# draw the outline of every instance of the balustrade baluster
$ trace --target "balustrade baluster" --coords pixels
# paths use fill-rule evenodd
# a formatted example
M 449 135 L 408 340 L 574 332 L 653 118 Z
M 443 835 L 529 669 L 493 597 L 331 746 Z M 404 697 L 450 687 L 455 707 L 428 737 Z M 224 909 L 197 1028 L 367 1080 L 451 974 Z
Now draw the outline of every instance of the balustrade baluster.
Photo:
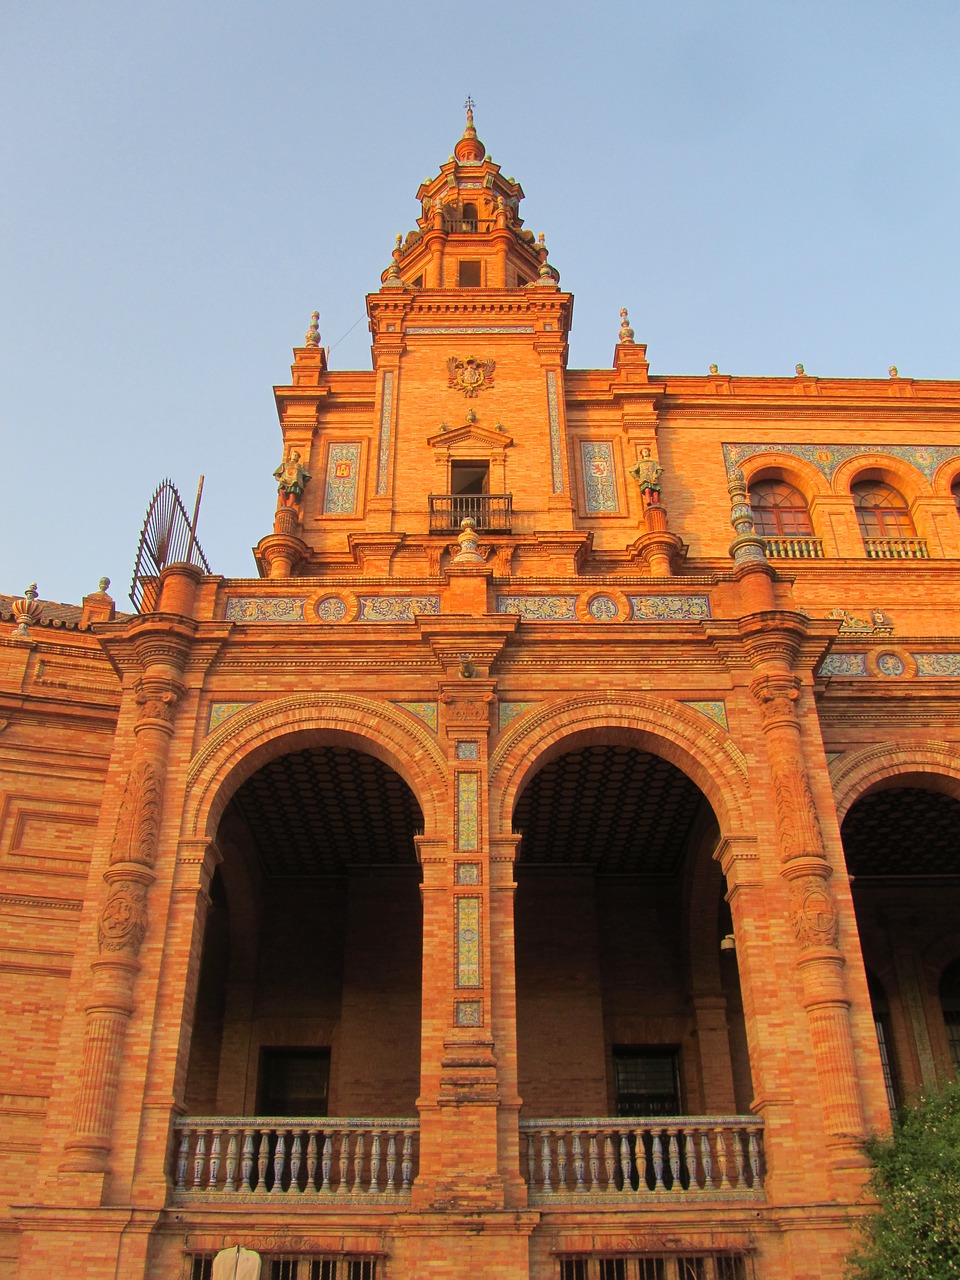
M 700 1147 L 704 1181 L 704 1189 L 708 1189 L 712 1184 L 712 1154 L 710 1145 L 709 1134 L 707 1130 L 701 1130 L 700 1135 Z
M 239 1129 L 230 1129 L 226 1162 L 226 1176 L 224 1190 L 231 1192 L 235 1191 L 238 1160 L 239 1136 Z
M 404 1138 L 402 1156 L 402 1191 L 409 1191 L 412 1181 L 413 1155 L 413 1136 L 411 1130 L 403 1130 Z
M 567 1169 L 567 1165 L 566 1142 L 564 1134 L 560 1132 L 557 1137 L 558 1191 L 566 1191 Z
M 254 1129 L 244 1129 L 244 1135 L 242 1155 L 242 1190 L 248 1192 L 252 1190 L 252 1177 L 254 1165 Z
M 199 1190 L 203 1185 L 202 1175 L 205 1162 L 206 1140 L 206 1130 L 201 1128 L 198 1132 L 194 1154 L 194 1167 L 193 1188 Z
M 696 1166 L 696 1149 L 692 1132 L 686 1129 L 683 1133 L 684 1155 L 684 1162 L 686 1166 L 689 1190 L 694 1191 L 699 1189 Z
M 258 1156 L 258 1183 L 256 1191 L 262 1194 L 267 1194 L 266 1176 L 269 1165 L 270 1128 L 262 1128 L 259 1130 L 260 1138 Z
M 672 1180 L 671 1185 L 672 1190 L 680 1190 L 680 1140 L 678 1128 L 669 1128 L 667 1132 L 667 1151 Z
M 758 1137 L 755 1129 L 749 1131 L 748 1141 L 749 1161 L 752 1174 L 752 1186 L 755 1188 L 760 1185 L 760 1154 Z
M 389 1194 L 396 1194 L 396 1186 L 397 1147 L 395 1134 L 391 1131 L 389 1135 L 387 1149 L 387 1185 L 386 1189 Z
M 536 1190 L 535 1149 L 535 1137 L 533 1133 L 526 1133 L 526 1151 L 528 1174 L 528 1187 L 532 1190 Z
M 576 1188 L 577 1193 L 583 1193 L 585 1189 L 584 1175 L 585 1167 L 581 1137 L 579 1131 L 574 1131 L 572 1139 L 572 1152 Z
M 553 1192 L 552 1181 L 552 1164 L 550 1138 L 550 1131 L 544 1131 L 541 1140 L 541 1164 L 542 1186 L 544 1192 L 549 1194 Z
M 663 1178 L 664 1163 L 663 1142 L 663 1132 L 658 1130 L 651 1130 L 651 1134 L 655 1180 L 655 1190 L 665 1190 Z
M 632 1162 L 631 1158 L 628 1131 L 624 1129 L 620 1136 L 620 1163 L 622 1178 L 622 1191 L 629 1192 L 632 1188 Z
M 210 1157 L 207 1184 L 208 1189 L 216 1189 L 218 1180 L 221 1154 L 221 1141 L 222 1133 L 220 1129 L 214 1129 Z
M 616 1161 L 614 1153 L 613 1141 L 610 1134 L 605 1134 L 603 1139 L 604 1157 L 604 1161 L 607 1178 L 606 1191 L 611 1192 L 616 1191 Z
M 353 1193 L 359 1195 L 362 1190 L 362 1186 L 365 1140 L 365 1136 L 362 1131 L 357 1134 L 355 1150 L 354 1165 L 354 1178 Z
M 745 1180 L 745 1166 L 744 1135 L 741 1129 L 731 1131 L 734 1147 L 734 1154 L 736 1170 L 737 1186 L 742 1188 Z
M 298 1129 L 292 1131 L 292 1142 L 290 1162 L 290 1181 L 289 1188 L 290 1192 L 296 1194 L 301 1192 L 299 1177 L 301 1164 L 302 1142 L 302 1131 Z
M 374 1130 L 371 1143 L 370 1176 L 369 1194 L 379 1194 L 379 1175 L 381 1159 L 381 1139 L 379 1131 Z
M 589 1162 L 591 1181 L 590 1189 L 591 1193 L 596 1192 L 600 1189 L 600 1163 L 598 1139 L 597 1134 L 591 1133 L 589 1137 Z
M 349 1191 L 349 1152 L 350 1130 L 341 1130 L 340 1135 L 339 1172 L 339 1182 L 338 1193 L 345 1196 Z
M 189 1157 L 189 1152 L 191 1132 L 189 1128 L 184 1127 L 181 1131 L 178 1154 L 176 1189 L 181 1190 L 186 1190 L 186 1174 Z
M 282 1180 L 284 1169 L 286 1153 L 286 1131 L 278 1129 L 276 1133 L 276 1144 L 274 1149 L 272 1194 L 279 1194 L 283 1192 Z
M 726 1132 L 722 1127 L 715 1130 L 716 1136 L 716 1152 L 720 1189 L 729 1189 L 731 1185 L 728 1176 L 728 1156 L 726 1142 Z
M 331 1171 L 333 1156 L 333 1147 L 332 1136 L 326 1132 L 324 1139 L 322 1150 L 321 1169 L 322 1179 L 321 1192 L 328 1193 L 331 1191 L 330 1175 Z
M 307 1150 L 307 1185 L 305 1189 L 313 1193 L 316 1189 L 316 1172 L 318 1160 L 318 1135 L 316 1130 L 310 1129 Z

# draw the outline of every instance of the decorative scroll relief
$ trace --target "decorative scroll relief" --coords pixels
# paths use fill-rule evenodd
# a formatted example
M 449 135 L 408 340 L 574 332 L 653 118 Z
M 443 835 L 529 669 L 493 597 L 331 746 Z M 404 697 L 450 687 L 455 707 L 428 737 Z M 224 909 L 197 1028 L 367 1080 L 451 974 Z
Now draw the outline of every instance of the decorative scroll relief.
M 745 460 L 756 454 L 775 454 L 802 459 L 817 468 L 826 479 L 831 480 L 838 467 L 847 460 L 864 455 L 884 454 L 904 461 L 915 467 L 931 482 L 940 466 L 949 459 L 960 456 L 960 446 L 897 445 L 884 443 L 864 444 L 811 444 L 789 445 L 766 442 L 726 443 L 722 445 L 728 477 Z
M 438 707 L 436 702 L 396 702 L 395 705 L 409 712 L 428 726 L 433 732 L 437 732 L 438 722 Z
M 146 900 L 148 887 L 136 881 L 119 881 L 103 908 L 98 921 L 98 948 L 101 953 L 117 953 L 126 952 L 134 956 L 138 954 L 145 936 L 148 922 Z
M 255 703 L 249 702 L 218 702 L 210 705 L 207 726 L 207 733 L 212 732 L 228 719 Z
M 224 615 L 225 620 L 243 623 L 270 622 L 301 622 L 305 620 L 306 597 L 227 597 Z
M 681 705 L 688 707 L 711 720 L 725 730 L 729 729 L 724 701 L 682 701 Z
M 954 652 L 943 652 L 939 653 L 916 653 L 912 655 L 917 665 L 917 676 L 932 677 L 960 677 L 960 653 Z
M 708 596 L 680 595 L 629 596 L 633 619 L 648 621 L 679 621 L 707 619 L 711 617 L 710 601 Z
M 501 614 L 516 614 L 527 620 L 538 621 L 577 621 L 576 606 L 577 596 L 497 596 L 497 612 Z
M 500 702 L 498 709 L 498 728 L 501 732 L 514 720 L 525 713 L 528 709 L 537 704 L 530 702 Z
M 438 615 L 440 611 L 440 596 L 359 596 L 357 621 L 389 623 L 402 622 L 414 622 L 417 615 Z
M 324 514 L 333 515 L 353 514 L 356 509 L 357 488 L 361 447 L 359 442 L 331 443 L 328 450 L 326 482 L 324 500 Z
M 110 856 L 111 863 L 127 861 L 153 867 L 156 861 L 164 777 L 163 771 L 148 760 L 135 761 L 127 780 L 118 810 Z
M 479 776 L 474 773 L 459 773 L 457 777 L 457 848 L 461 851 L 475 851 L 478 847 L 479 811 Z
M 383 376 L 377 483 L 377 495 L 387 494 L 394 387 L 394 374 L 392 370 L 386 370 Z
M 462 988 L 475 988 L 481 986 L 480 943 L 480 913 L 481 901 L 479 897 L 461 896 L 456 899 L 456 986 Z
M 553 370 L 548 370 L 546 376 L 550 441 L 553 489 L 554 494 L 563 494 L 562 458 L 557 373 Z
M 584 441 L 580 441 L 581 471 L 583 484 L 585 509 L 588 514 L 616 513 L 618 509 L 613 446 L 609 441 Z

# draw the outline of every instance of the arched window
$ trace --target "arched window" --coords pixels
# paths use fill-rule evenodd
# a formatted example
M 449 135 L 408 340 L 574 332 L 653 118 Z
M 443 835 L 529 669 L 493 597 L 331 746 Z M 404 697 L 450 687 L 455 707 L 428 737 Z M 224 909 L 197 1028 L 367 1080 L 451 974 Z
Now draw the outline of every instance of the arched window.
M 806 501 L 802 493 L 784 480 L 768 479 L 751 484 L 749 493 L 756 531 L 766 537 L 797 536 L 812 535 L 813 529 Z
M 940 999 L 946 1030 L 949 1049 L 954 1070 L 960 1079 L 960 958 L 947 966 L 941 978 L 940 987 Z
M 463 204 L 462 213 L 462 230 L 466 232 L 475 232 L 478 228 L 478 208 L 477 203 L 467 202 Z
M 905 497 L 892 487 L 884 482 L 873 480 L 856 481 L 851 487 L 859 528 L 864 539 L 915 538 L 915 530 Z
M 868 987 L 881 1061 L 888 1104 L 891 1114 L 895 1116 L 900 1104 L 900 1090 L 892 1050 L 892 1040 L 889 1004 L 883 987 L 872 975 L 868 974 Z
M 960 474 L 958 477 L 953 480 L 951 487 L 951 493 L 959 514 L 960 512 Z

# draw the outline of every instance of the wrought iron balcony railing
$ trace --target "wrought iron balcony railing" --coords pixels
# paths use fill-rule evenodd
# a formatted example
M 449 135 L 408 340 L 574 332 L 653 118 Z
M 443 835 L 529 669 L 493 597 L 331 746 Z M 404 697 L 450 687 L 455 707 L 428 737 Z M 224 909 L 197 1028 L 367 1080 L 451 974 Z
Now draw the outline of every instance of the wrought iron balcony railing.
M 667 1192 L 673 1197 L 736 1197 L 761 1195 L 763 1186 L 762 1122 L 753 1117 L 676 1117 L 559 1119 L 521 1121 L 521 1152 L 531 1203 L 550 1203 L 556 1196 L 590 1196 L 592 1204 L 605 1197 L 644 1196 Z
M 430 496 L 430 531 L 434 533 L 449 533 L 458 531 L 464 517 L 472 517 L 479 532 L 510 532 L 512 525 L 512 494 L 447 494 Z

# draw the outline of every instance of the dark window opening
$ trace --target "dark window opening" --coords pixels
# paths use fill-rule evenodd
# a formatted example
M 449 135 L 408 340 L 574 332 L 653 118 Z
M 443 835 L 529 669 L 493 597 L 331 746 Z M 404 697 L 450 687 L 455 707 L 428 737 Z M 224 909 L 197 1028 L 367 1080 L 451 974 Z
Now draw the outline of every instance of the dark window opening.
M 940 986 L 940 997 L 951 1059 L 955 1073 L 960 1079 L 960 959 L 948 965 L 942 976 Z
M 458 260 L 458 287 L 477 288 L 481 286 L 481 262 L 477 260 Z
M 463 204 L 462 213 L 462 230 L 465 232 L 475 232 L 478 228 L 478 207 L 476 203 L 467 202 Z
M 672 1116 L 681 1114 L 677 1049 L 672 1047 L 614 1046 L 613 1050 L 617 1116 L 630 1117 Z
M 489 463 L 480 461 L 451 461 L 450 493 L 454 495 L 479 494 L 486 494 L 489 490 Z
M 416 289 L 422 289 L 423 287 L 424 278 L 422 274 L 417 277 L 411 282 L 412 287 Z
M 315 1117 L 327 1115 L 330 1056 L 329 1049 L 293 1048 L 263 1048 L 261 1052 L 258 1097 L 258 1115 L 284 1117 Z
M 881 1061 L 889 1111 L 895 1116 L 900 1104 L 899 1084 L 893 1056 L 891 1024 L 889 1006 L 884 988 L 872 976 L 868 974 L 868 986 Z

